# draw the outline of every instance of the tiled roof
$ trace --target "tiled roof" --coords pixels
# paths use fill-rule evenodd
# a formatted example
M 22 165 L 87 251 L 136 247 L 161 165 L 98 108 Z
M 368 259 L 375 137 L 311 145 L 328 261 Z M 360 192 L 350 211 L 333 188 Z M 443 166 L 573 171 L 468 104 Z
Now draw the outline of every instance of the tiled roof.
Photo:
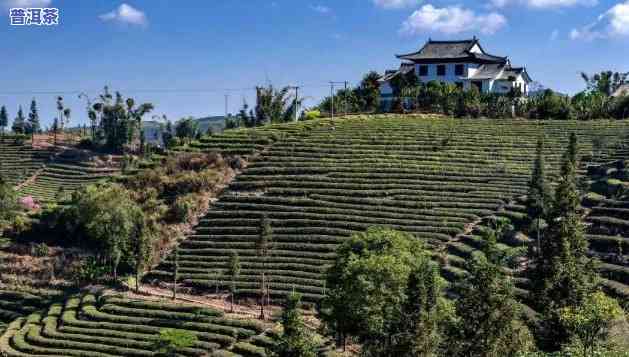
M 401 55 L 397 55 L 398 58 L 411 61 L 455 59 L 460 59 L 477 60 L 483 62 L 505 63 L 508 58 L 486 54 L 475 37 L 473 40 L 451 41 L 436 41 L 430 40 L 417 52 Z M 478 53 L 469 51 L 477 44 L 481 49 L 482 53 Z

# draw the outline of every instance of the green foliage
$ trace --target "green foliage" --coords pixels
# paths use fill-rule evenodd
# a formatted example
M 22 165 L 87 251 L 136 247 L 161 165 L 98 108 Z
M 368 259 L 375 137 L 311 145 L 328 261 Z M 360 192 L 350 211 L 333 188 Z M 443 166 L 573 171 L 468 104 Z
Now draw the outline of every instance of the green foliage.
M 122 262 L 128 264 L 134 261 L 136 257 L 131 253 L 136 250 L 136 246 L 147 232 L 147 227 L 143 211 L 132 199 L 129 192 L 123 187 L 117 184 L 104 184 L 99 186 L 91 185 L 74 194 L 71 203 L 63 212 L 64 222 L 72 225 L 71 231 L 76 238 L 80 237 L 80 244 L 93 252 L 103 261 L 109 262 L 116 279 L 118 265 Z
M 450 327 L 446 348 L 448 355 L 457 356 L 501 356 L 514 355 L 518 352 L 525 352 L 534 348 L 533 338 L 528 329 L 520 319 L 521 311 L 518 303 L 515 299 L 513 281 L 505 275 L 500 265 L 495 245 L 495 239 L 489 239 L 484 255 L 477 255 L 469 264 L 470 276 L 463 282 L 458 291 L 459 298 L 456 302 L 456 318 Z
M 197 138 L 200 134 L 198 121 L 191 117 L 187 117 L 189 118 L 184 118 L 178 121 L 175 125 L 175 135 L 180 139 L 188 142 L 193 139 Z
M 585 81 L 588 91 L 599 93 L 606 96 L 610 96 L 612 94 L 621 86 L 627 83 L 627 77 L 629 76 L 629 72 L 622 73 L 610 71 L 602 71 L 602 72 L 591 75 L 581 72 L 581 78 Z
M 275 345 L 269 351 L 271 356 L 284 357 L 313 357 L 317 356 L 317 345 L 315 342 L 313 334 L 305 325 L 299 309 L 301 298 L 300 294 L 296 293 L 292 293 L 287 298 L 281 317 L 281 323 L 283 328 L 283 332 Z
M 25 120 L 24 114 L 21 106 L 19 106 L 16 118 L 14 120 L 12 127 L 12 131 L 16 134 L 25 134 L 26 125 Z
M 550 216 L 548 232 L 540 244 L 541 250 L 538 258 L 535 263 L 531 273 L 534 302 L 543 313 L 543 343 L 550 349 L 557 349 L 561 344 L 566 343 L 569 336 L 558 315 L 559 310 L 566 307 L 575 307 L 581 305 L 588 294 L 596 287 L 596 276 L 593 263 L 587 256 L 588 243 L 584 235 L 584 229 L 580 213 L 580 198 L 577 186 L 577 178 L 576 169 L 578 162 L 578 155 L 577 136 L 573 133 L 570 137 L 569 145 L 564 155 L 558 185 L 556 189 L 553 209 Z
M 607 296 L 602 292 L 595 292 L 586 296 L 582 304 L 577 306 L 568 306 L 561 309 L 559 313 L 560 322 L 566 327 L 572 337 L 578 339 L 579 346 L 582 346 L 584 356 L 591 355 L 596 351 L 600 344 L 606 342 L 609 336 L 609 331 L 614 321 L 622 317 L 624 313 L 617 301 Z
M 355 234 L 338 248 L 336 260 L 327 273 L 327 285 L 330 289 L 322 304 L 322 316 L 329 329 L 343 336 L 356 336 L 362 342 L 368 342 L 380 348 L 387 348 L 391 342 L 389 337 L 397 331 L 402 317 L 400 308 L 406 301 L 406 290 L 408 286 L 409 277 L 418 265 L 424 252 L 421 243 L 410 234 L 373 226 L 365 232 Z
M 94 103 L 91 110 L 88 115 L 95 115 L 99 120 L 98 130 L 96 134 L 97 142 L 103 142 L 105 149 L 115 152 L 122 152 L 125 146 L 139 139 L 142 117 L 153 110 L 154 106 L 150 103 L 146 103 L 136 106 L 135 101 L 131 98 L 124 98 L 121 93 L 116 92 L 114 97 L 109 91 L 108 87 L 105 87 L 103 92 L 99 97 L 99 101 Z M 89 114 L 93 111 L 94 114 Z
M 18 198 L 17 194 L 9 183 L 5 181 L 4 177 L 0 173 L 0 234 L 2 231 L 3 226 L 11 225 L 16 217 L 20 209 L 20 206 L 18 202 Z
M 8 116 L 8 114 L 5 106 L 3 105 L 0 109 L 0 129 L 2 133 L 2 135 L 4 135 L 5 129 L 8 125 L 9 121 Z
M 198 340 L 197 336 L 192 332 L 185 330 L 170 328 L 160 329 L 159 334 L 159 338 L 155 346 L 157 351 L 163 353 L 167 356 L 177 356 L 177 352 L 185 348 L 193 346 Z
M 25 126 L 25 132 L 28 134 L 33 134 L 41 132 L 41 128 L 37 106 L 35 99 L 32 99 L 30 106 L 30 111 L 28 115 L 28 122 Z
M 316 109 L 312 110 L 310 110 L 305 112 L 303 120 L 312 120 L 317 119 L 321 117 L 321 111 Z

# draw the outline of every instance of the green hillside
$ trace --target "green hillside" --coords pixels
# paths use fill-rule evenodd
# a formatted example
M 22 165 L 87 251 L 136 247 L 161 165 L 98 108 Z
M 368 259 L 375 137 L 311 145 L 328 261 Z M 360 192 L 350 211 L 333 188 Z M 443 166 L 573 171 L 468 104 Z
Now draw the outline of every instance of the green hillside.
M 130 299 L 114 295 L 104 296 L 89 294 L 73 296 L 62 303 L 54 303 L 48 308 L 17 319 L 10 323 L 0 339 L 0 350 L 3 356 L 98 356 L 102 357 L 113 356 L 155 356 L 156 344 L 161 329 L 172 328 L 188 331 L 197 336 L 197 342 L 191 347 L 179 349 L 177 356 L 265 356 L 263 349 L 273 341 L 264 334 L 271 326 L 256 321 L 226 318 L 221 311 L 188 305 L 172 304 L 148 300 Z
M 274 245 L 266 267 L 273 297 L 280 298 L 293 289 L 303 293 L 305 300 L 317 301 L 326 293 L 322 275 L 333 259 L 337 245 L 353 233 L 375 225 L 384 225 L 412 233 L 427 244 L 439 259 L 444 277 L 452 282 L 465 275 L 465 260 L 483 244 L 480 234 L 482 218 L 497 215 L 510 218 L 515 223 L 525 215 L 520 200 L 526 193 L 538 135 L 546 135 L 546 158 L 551 179 L 558 172 L 560 156 L 572 131 L 579 136 L 583 175 L 587 165 L 627 157 L 629 121 L 587 121 L 459 120 L 412 116 L 370 116 L 266 126 L 259 129 L 230 130 L 192 144 L 180 150 L 218 151 L 226 154 L 247 156 L 250 160 L 249 166 L 230 186 L 179 249 L 179 278 L 192 287 L 207 288 L 218 285 L 225 290 L 230 279 L 226 272 L 230 252 L 237 251 L 244 267 L 236 284 L 241 295 L 254 295 L 259 293 L 261 259 L 256 256 L 255 242 L 259 236 L 261 216 L 267 214 L 272 224 Z M 602 267 L 606 274 L 606 284 L 620 294 L 626 294 L 629 284 L 626 260 L 611 260 Z M 170 257 L 148 275 L 146 279 L 172 280 L 172 261 Z M 503 249 L 522 254 L 526 252 L 526 240 L 511 239 L 500 244 Z M 596 243 L 607 239 L 599 233 L 589 235 L 592 241 L 591 254 L 600 256 L 607 245 Z M 524 296 L 527 280 L 519 277 L 517 284 Z

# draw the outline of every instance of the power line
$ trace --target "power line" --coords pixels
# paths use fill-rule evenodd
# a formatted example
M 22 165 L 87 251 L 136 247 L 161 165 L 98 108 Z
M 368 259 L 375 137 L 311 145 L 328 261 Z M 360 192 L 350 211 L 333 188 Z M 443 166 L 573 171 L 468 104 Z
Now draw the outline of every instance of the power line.
M 223 92 L 230 92 L 253 91 L 258 87 L 253 87 L 231 88 L 212 88 L 190 89 L 176 89 L 172 88 L 152 89 L 116 89 L 116 91 L 123 93 L 200 93 Z M 66 95 L 99 92 L 103 89 L 95 89 L 93 90 L 40 90 L 18 91 L 10 91 L 0 92 L 0 95 L 62 95 L 60 94 Z M 300 84 L 299 88 L 313 88 L 317 87 L 322 88 L 328 86 L 325 84 Z

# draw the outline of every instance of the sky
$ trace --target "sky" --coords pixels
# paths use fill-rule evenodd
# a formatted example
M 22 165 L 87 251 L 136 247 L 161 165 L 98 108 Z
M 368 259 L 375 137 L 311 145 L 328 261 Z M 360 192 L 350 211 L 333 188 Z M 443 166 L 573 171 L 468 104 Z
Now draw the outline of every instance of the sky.
M 429 39 L 467 39 L 477 35 L 486 52 L 509 57 L 513 64 L 526 66 L 532 78 L 546 86 L 565 93 L 576 93 L 584 88 L 579 73 L 606 70 L 629 71 L 629 0 L 256 0 L 124 0 L 0 0 L 0 9 L 4 14 L 0 24 L 0 38 L 3 50 L 0 56 L 0 105 L 6 105 L 12 119 L 20 104 L 27 110 L 32 97 L 37 100 L 43 127 L 49 126 L 55 115 L 55 97 L 62 94 L 66 106 L 72 109 L 71 125 L 86 123 L 86 101 L 77 97 L 81 92 L 94 99 L 105 85 L 141 102 L 153 102 L 156 110 L 145 118 L 165 114 L 173 121 L 186 116 L 224 115 L 226 94 L 229 112 L 237 112 L 245 100 L 251 105 L 255 104 L 253 87 L 270 83 L 276 86 L 299 85 L 306 106 L 311 106 L 330 92 L 329 81 L 356 83 L 370 70 L 382 71 L 400 66 L 394 55 L 418 50 Z M 59 8 L 59 24 L 47 26 L 15 26 L 10 23 L 9 8 Z

